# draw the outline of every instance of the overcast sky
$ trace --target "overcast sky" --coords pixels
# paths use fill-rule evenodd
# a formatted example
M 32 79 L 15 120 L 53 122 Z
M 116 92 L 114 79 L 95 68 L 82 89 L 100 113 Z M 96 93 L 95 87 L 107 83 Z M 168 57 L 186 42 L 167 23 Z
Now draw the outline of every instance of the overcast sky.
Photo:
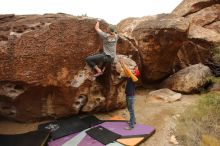
M 157 14 L 162 13 L 169 13 L 183 0 L 1 0 L 0 5 L 0 14 L 12 14 L 10 13 L 19 14 L 37 14 L 52 13 L 56 13 L 60 12 L 75 15 L 79 15 L 86 14 L 92 17 L 105 19 L 108 23 L 117 24 L 119 21 L 128 17 L 138 17 Z

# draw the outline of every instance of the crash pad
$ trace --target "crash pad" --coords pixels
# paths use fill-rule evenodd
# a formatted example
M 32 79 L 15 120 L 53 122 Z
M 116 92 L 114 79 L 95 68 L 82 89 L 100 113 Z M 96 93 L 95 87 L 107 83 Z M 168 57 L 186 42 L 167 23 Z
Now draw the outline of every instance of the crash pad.
M 51 131 L 51 134 L 50 139 L 52 139 L 54 140 L 65 136 L 79 132 L 86 129 L 90 127 L 89 125 L 84 122 L 77 116 L 73 116 L 69 118 L 64 118 L 51 122 L 39 125 L 38 128 L 39 130 L 46 129 Z
M 33 131 L 21 134 L 10 135 L 6 135 L 0 134 L 0 146 L 44 146 L 48 138 L 50 131 L 46 130 L 41 130 L 43 131 Z
M 49 142 L 47 146 L 66 146 L 63 144 L 70 144 L 71 146 L 75 146 L 77 143 L 77 146 L 87 146 L 85 145 L 94 146 L 106 146 L 104 145 L 111 146 L 115 145 L 119 146 L 124 145 L 136 146 L 143 142 L 155 132 L 155 129 L 151 126 L 140 124 L 136 124 L 134 129 L 130 130 L 125 130 L 124 128 L 128 126 L 128 125 L 127 121 L 110 120 L 112 121 L 107 121 L 97 125 L 81 131 L 77 133 L 66 136 Z M 102 129 L 108 130 L 107 134 L 103 133 L 102 134 Z M 111 136 L 115 134 L 118 135 L 122 136 L 120 137 L 116 137 L 112 138 Z M 100 127 L 102 128 L 100 132 Z M 65 145 L 68 146 L 70 145 Z
M 109 130 L 101 126 L 97 126 L 97 127 L 91 129 L 85 132 L 87 133 L 87 134 L 96 140 L 106 145 L 113 142 L 122 136 L 120 136 L 120 135 Z
M 54 140 L 48 142 L 48 146 L 59 146 L 63 145 L 63 144 L 71 139 L 77 135 L 79 133 L 73 133 L 75 134 L 71 134 L 67 136 Z
M 93 126 L 103 123 L 105 121 L 103 121 L 92 115 L 88 115 L 90 116 L 82 117 L 81 120 L 87 124 L 92 127 Z
M 125 130 L 124 128 L 128 126 L 128 123 L 123 121 L 119 122 L 120 121 L 115 122 L 105 122 L 99 125 L 109 130 L 122 136 L 123 137 L 131 137 L 144 136 L 148 136 L 154 133 L 155 129 L 151 126 L 139 124 L 135 124 L 135 127 L 131 130 Z
M 118 142 L 127 146 L 134 146 L 142 142 L 145 138 L 143 137 L 137 137 L 133 138 L 125 138 L 117 139 L 117 143 Z

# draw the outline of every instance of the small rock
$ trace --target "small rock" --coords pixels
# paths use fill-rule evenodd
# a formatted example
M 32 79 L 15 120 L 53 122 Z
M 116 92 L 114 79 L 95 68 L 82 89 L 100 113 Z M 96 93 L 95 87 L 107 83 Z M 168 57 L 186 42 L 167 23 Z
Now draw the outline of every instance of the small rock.
M 179 93 L 177 93 L 167 88 L 163 88 L 165 89 L 161 89 L 150 92 L 149 95 L 152 97 L 162 99 L 166 101 L 167 102 L 173 102 L 178 100 L 181 99 L 182 95 Z
M 176 145 L 180 143 L 177 141 L 175 136 L 173 134 L 170 139 L 170 143 L 175 144 Z

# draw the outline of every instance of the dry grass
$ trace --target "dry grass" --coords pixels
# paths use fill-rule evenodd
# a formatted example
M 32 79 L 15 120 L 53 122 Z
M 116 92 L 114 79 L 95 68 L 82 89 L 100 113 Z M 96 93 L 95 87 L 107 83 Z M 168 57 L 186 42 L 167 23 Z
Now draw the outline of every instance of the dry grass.
M 195 105 L 186 110 L 183 115 L 180 119 L 176 127 L 176 134 L 179 141 L 181 145 L 188 146 L 220 146 L 220 140 L 219 142 L 220 136 L 220 93 L 216 92 L 210 92 L 202 95 L 197 105 Z

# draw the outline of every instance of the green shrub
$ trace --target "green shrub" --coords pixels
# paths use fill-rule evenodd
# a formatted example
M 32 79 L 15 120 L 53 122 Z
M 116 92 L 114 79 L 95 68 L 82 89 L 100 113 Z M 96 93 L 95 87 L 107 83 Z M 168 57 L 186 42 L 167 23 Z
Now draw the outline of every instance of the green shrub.
M 220 62 L 220 46 L 218 45 L 216 45 L 212 48 L 211 49 L 213 55 L 213 59 L 217 61 L 218 62 Z
M 215 83 L 219 84 L 220 82 L 220 77 L 219 77 L 209 76 L 211 77 L 207 77 L 206 80 L 210 83 L 215 84 Z
M 210 141 L 203 137 L 205 135 L 212 138 L 209 139 L 220 139 L 220 93 L 216 92 L 211 92 L 201 96 L 199 100 L 198 104 L 195 105 L 186 110 L 180 119 L 176 127 L 176 133 L 177 137 L 180 142 L 181 145 L 188 146 L 200 146 L 204 145 L 204 139 L 206 140 L 205 142 Z

